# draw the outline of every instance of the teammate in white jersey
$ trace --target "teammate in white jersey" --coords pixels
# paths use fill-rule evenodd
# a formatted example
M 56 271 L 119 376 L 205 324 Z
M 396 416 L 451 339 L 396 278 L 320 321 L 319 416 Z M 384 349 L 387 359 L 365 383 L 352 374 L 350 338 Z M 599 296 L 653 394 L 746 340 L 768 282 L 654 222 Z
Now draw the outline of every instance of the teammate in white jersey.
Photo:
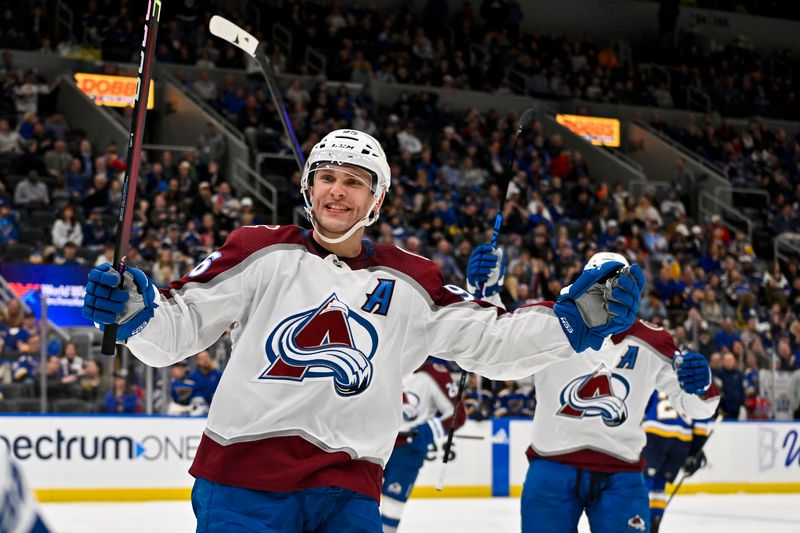
M 385 469 L 381 502 L 380 506 L 383 524 L 383 533 L 395 533 L 399 525 L 405 505 L 415 484 L 417 476 L 427 457 L 431 443 L 441 445 L 446 440 L 451 424 L 455 424 L 455 430 L 466 421 L 466 411 L 462 402 L 457 416 L 453 416 L 456 400 L 457 386 L 448 368 L 440 361 L 430 357 L 423 366 L 414 373 L 404 379 L 403 400 L 403 421 L 394 449 Z
M 530 462 L 521 500 L 523 533 L 576 532 L 580 515 L 586 511 L 593 532 L 649 531 L 649 498 L 643 475 L 641 452 L 647 440 L 641 424 L 651 394 L 654 389 L 666 393 L 679 413 L 692 418 L 707 418 L 713 415 L 719 401 L 718 391 L 711 381 L 710 370 L 704 357 L 697 353 L 680 354 L 668 331 L 637 319 L 630 329 L 606 339 L 599 349 L 589 349 L 576 358 L 556 362 L 535 371 L 534 382 L 537 403 L 532 428 L 532 442 L 527 452 Z M 608 261 L 629 264 L 622 255 L 603 252 L 592 257 L 585 267 L 585 273 Z M 497 255 L 478 246 L 469 263 L 497 266 Z M 484 268 L 479 275 L 468 276 L 473 284 L 490 282 L 489 270 Z M 558 308 L 569 288 L 564 288 L 558 301 L 539 304 L 543 308 Z
M 324 137 L 311 151 L 300 182 L 313 232 L 294 226 L 252 226 L 234 230 L 224 245 L 187 275 L 159 293 L 146 275 L 135 269 L 126 270 L 124 289 L 117 289 L 118 275 L 107 264 L 90 271 L 83 313 L 100 325 L 119 323 L 117 336 L 141 361 L 154 366 L 170 365 L 208 347 L 232 325 L 233 351 L 211 406 L 206 428 L 190 472 L 196 479 L 192 497 L 199 531 L 376 532 L 382 530 L 378 505 L 383 468 L 391 453 L 402 418 L 402 378 L 419 367 L 430 353 L 456 362 L 462 367 L 494 379 L 512 379 L 530 374 L 602 342 L 606 336 L 629 328 L 644 279 L 616 276 L 613 267 L 585 273 L 573 287 L 570 300 L 557 310 L 533 306 L 510 314 L 488 304 L 463 300 L 459 288 L 447 287 L 433 262 L 389 245 L 377 245 L 363 239 L 364 227 L 376 221 L 390 183 L 390 169 L 382 148 L 374 138 L 355 130 L 337 130 Z M 608 308 L 592 315 L 588 326 L 577 304 L 596 299 L 589 291 L 600 278 L 613 277 Z

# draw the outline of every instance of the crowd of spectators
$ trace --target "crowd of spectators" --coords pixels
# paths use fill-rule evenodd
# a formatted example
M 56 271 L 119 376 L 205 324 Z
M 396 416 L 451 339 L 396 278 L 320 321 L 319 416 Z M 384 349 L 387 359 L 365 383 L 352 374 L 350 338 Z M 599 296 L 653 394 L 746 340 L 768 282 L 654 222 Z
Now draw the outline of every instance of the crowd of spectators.
M 704 116 L 701 123 L 686 122 L 678 120 L 668 124 L 658 113 L 654 113 L 650 120 L 651 125 L 717 166 L 734 187 L 758 189 L 770 195 L 759 214 L 760 222 L 774 235 L 785 233 L 800 233 L 800 131 L 788 132 L 783 129 L 772 129 L 765 123 L 755 118 L 750 119 L 745 128 L 735 128 L 726 118 L 716 122 L 711 116 Z
M 163 13 L 155 61 L 205 67 L 245 68 L 257 78 L 259 69 L 254 60 L 246 60 L 240 51 L 213 38 L 207 30 L 210 15 L 221 14 L 244 25 L 267 44 L 267 54 L 277 72 L 311 73 L 306 54 L 310 48 L 326 56 L 326 79 L 362 83 L 373 80 L 440 87 L 464 88 L 499 94 L 524 91 L 537 97 L 553 99 L 578 98 L 594 101 L 664 107 L 692 107 L 686 91 L 694 88 L 707 94 L 714 109 L 731 116 L 763 114 L 789 118 L 798 116 L 796 88 L 800 62 L 786 49 L 762 54 L 743 44 L 731 43 L 721 49 L 708 49 L 693 38 L 662 38 L 656 48 L 630 52 L 611 41 L 599 42 L 590 37 L 523 32 L 524 3 L 516 0 L 483 1 L 476 11 L 468 1 L 456 9 L 444 0 L 429 0 L 419 7 L 407 1 L 391 9 L 368 5 L 312 0 L 278 0 L 247 13 L 237 13 L 229 2 L 207 1 L 199 13 L 196 2 L 187 1 Z M 73 33 L 57 46 L 70 42 L 91 43 L 102 50 L 103 60 L 131 61 L 139 36 L 144 6 L 101 0 L 90 0 L 74 5 L 79 14 Z M 35 6 L 31 14 L 7 10 L 8 28 L 0 37 L 0 46 L 53 51 L 52 15 Z M 677 7 L 659 11 L 661 33 L 673 35 L 676 22 L 665 11 L 677 13 Z M 273 30 L 279 24 L 293 36 L 286 49 L 273 43 Z M 781 15 L 780 6 L 756 2 L 757 11 Z M 644 64 L 653 61 L 666 68 L 655 73 Z
M 781 404 L 781 416 L 794 416 L 800 396 L 792 391 L 780 397 L 761 376 L 773 366 L 795 376 L 800 346 L 800 278 L 797 263 L 780 264 L 757 256 L 746 236 L 726 229 L 717 219 L 692 219 L 687 208 L 687 193 L 676 185 L 663 196 L 652 190 L 633 194 L 620 183 L 592 173 L 579 151 L 567 150 L 560 135 L 546 135 L 539 121 L 529 126 L 512 155 L 507 148 L 517 116 L 472 110 L 458 114 L 427 92 L 403 92 L 390 108 L 378 109 L 367 87 L 354 94 L 345 87 L 330 90 L 322 82 L 310 91 L 295 83 L 285 92 L 305 153 L 329 130 L 354 127 L 377 136 L 390 156 L 392 187 L 379 223 L 370 229 L 370 237 L 434 259 L 449 282 L 462 286 L 471 248 L 484 241 L 503 194 L 499 187 L 507 158 L 513 158 L 513 174 L 504 213 L 504 245 L 508 266 L 502 298 L 508 309 L 556 297 L 561 287 L 573 281 L 590 255 L 601 250 L 616 251 L 641 264 L 648 275 L 648 292 L 641 308 L 641 317 L 673 331 L 680 348 L 700 350 L 709 360 L 724 396 L 723 410 L 727 417 L 760 416 Z M 17 249 L 27 221 L 48 212 L 52 218 L 41 243 L 20 259 L 40 263 L 95 264 L 111 259 L 113 232 L 110 215 L 118 204 L 125 161 L 116 144 L 96 148 L 54 109 L 35 108 L 55 88 L 32 73 L 20 73 L 8 56 L 1 77 L 5 95 L 17 106 L 0 120 L 3 171 L 0 183 L 0 244 L 5 254 Z M 151 276 L 159 287 L 180 276 L 221 243 L 238 226 L 259 222 L 251 200 L 238 197 L 215 159 L 225 153 L 218 132 L 210 126 L 196 152 L 145 154 L 128 260 Z M 38 367 L 39 338 L 11 304 L 5 309 L 0 333 L 7 356 L 2 387 L 31 380 L 44 371 L 55 398 L 96 394 L 86 400 L 116 413 L 141 410 L 141 380 L 137 373 L 117 368 L 110 383 L 83 386 L 96 380 L 92 354 L 81 354 L 82 368 L 72 375 L 59 349 L 54 348 L 44 369 Z M 394 80 L 424 85 L 425 59 L 413 59 L 441 26 L 409 32 L 415 20 L 408 4 L 387 20 L 366 9 L 353 10 L 333 3 L 329 11 L 306 9 L 287 1 L 276 12 L 276 22 L 287 12 L 294 17 L 325 16 L 305 29 L 329 41 L 325 48 L 359 54 L 356 26 L 383 28 L 370 44 L 387 42 L 386 58 L 406 54 L 407 81 L 395 67 Z M 231 80 L 218 89 L 201 73 L 190 87 L 241 128 L 255 146 L 271 142 L 280 128 L 260 80 L 242 87 Z M 530 382 L 493 383 L 476 379 L 470 392 L 472 417 L 527 415 L 536 408 Z M 203 409 L 184 369 L 170 369 L 175 409 L 194 414 Z M 172 42 L 188 46 L 183 29 L 205 26 L 198 20 L 166 20 L 160 60 L 169 62 Z M 781 159 L 778 169 L 797 152 L 796 139 L 783 144 L 778 134 L 752 153 Z M 498 91 L 498 86 L 486 86 L 508 49 L 498 46 L 475 77 L 481 90 Z M 241 66 L 241 55 L 208 51 L 205 66 Z M 514 42 L 542 43 L 570 53 L 574 47 L 549 36 L 526 40 L 519 34 Z M 290 206 L 300 205 L 298 173 L 285 201 Z M 603 55 L 597 47 L 578 68 L 588 68 Z M 798 196 L 785 194 L 786 205 L 796 212 Z M 354 40 L 351 48 L 339 46 L 343 34 Z M 488 29 L 497 15 L 481 12 Z M 585 38 L 577 50 L 592 50 L 591 39 Z M 432 52 L 438 51 L 443 35 L 433 39 Z M 90 2 L 99 14 L 107 3 Z M 124 3 L 116 25 L 128 15 Z M 438 2 L 429 2 L 425 9 L 442 8 Z M 197 43 L 209 42 L 198 32 Z
M 53 96 L 58 87 L 33 73 L 16 68 L 11 53 L 3 56 L 4 69 L 0 73 L 0 98 L 13 103 L 0 111 L 0 255 L 2 261 L 40 264 L 92 266 L 113 260 L 115 221 L 126 163 L 113 142 L 99 149 L 81 131 L 70 126 L 64 115 L 55 108 Z M 144 153 L 130 248 L 127 256 L 128 264 L 145 270 L 159 287 L 184 274 L 224 241 L 228 233 L 237 227 L 260 222 L 250 198 L 237 196 L 229 181 L 222 175 L 218 159 L 225 157 L 225 146 L 212 124 L 199 138 L 197 149 L 178 155 L 166 150 L 157 154 Z M 75 353 L 79 346 L 51 334 L 43 344 L 34 313 L 18 299 L 12 299 L 0 308 L 0 395 L 11 401 L 10 407 L 39 411 L 37 398 L 42 392 L 39 379 L 45 373 L 49 409 L 131 413 L 143 411 L 143 380 L 140 368 L 104 368 L 94 353 Z M 39 363 L 42 344 L 47 348 L 45 363 Z M 200 394 L 210 401 L 210 395 L 206 389 Z
M 675 187 L 660 196 L 654 189 L 635 196 L 618 183 L 593 175 L 579 151 L 566 150 L 560 135 L 546 135 L 537 121 L 522 135 L 515 154 L 506 153 L 516 116 L 477 112 L 454 113 L 428 93 L 402 94 L 390 109 L 379 109 L 363 94 L 329 94 L 320 86 L 316 95 L 308 94 L 310 120 L 296 122 L 308 145 L 326 131 L 339 127 L 359 127 L 378 136 L 389 155 L 393 187 L 379 223 L 369 229 L 372 238 L 433 258 L 449 282 L 463 285 L 468 255 L 477 243 L 484 241 L 499 204 L 501 179 L 506 158 L 513 155 L 513 177 L 505 207 L 504 247 L 508 263 L 505 286 L 501 296 L 507 308 L 555 298 L 561 287 L 573 281 L 590 255 L 601 250 L 615 251 L 642 265 L 648 276 L 648 293 L 640 309 L 641 317 L 672 330 L 681 349 L 695 349 L 707 356 L 731 405 L 725 408 L 728 416 L 737 417 L 742 407 L 751 416 L 762 416 L 770 399 L 769 385 L 760 386 L 758 376 L 775 362 L 781 371 L 795 372 L 800 343 L 800 277 L 796 263 L 782 264 L 758 258 L 744 233 L 728 231 L 717 219 L 695 220 L 687 212 L 684 192 Z M 129 261 L 151 275 L 159 287 L 186 272 L 197 260 L 221 244 L 229 230 L 254 219 L 252 207 L 232 196 L 229 184 L 190 153 L 179 163 L 166 151 L 158 161 L 146 162 Z M 534 402 L 530 384 L 481 382 L 479 390 L 470 391 L 476 404 L 473 416 L 511 416 L 532 411 Z M 85 196 L 77 193 L 78 202 L 62 207 L 52 233 L 53 256 L 40 251 L 41 260 L 59 261 L 57 242 L 98 231 L 75 223 L 85 215 Z M 110 197 L 92 205 L 87 217 L 99 226 L 113 203 Z M 111 164 L 100 165 L 110 181 L 119 181 L 119 170 L 109 171 L 119 159 L 108 149 L 93 161 L 108 159 Z M 27 210 L 8 195 L 6 210 L 20 215 Z M 193 413 L 199 408 L 192 395 L 183 406 Z M 299 206 L 299 193 L 295 189 L 286 201 Z M 100 247 L 108 254 L 111 233 L 107 237 Z M 786 398 L 787 408 L 797 408 L 795 397 Z M 174 370 L 173 380 L 181 381 L 180 370 Z M 122 381 L 116 395 L 125 398 Z M 121 398 L 112 405 L 126 409 Z M 45 205 L 55 204 L 51 194 Z M 317 105 L 334 100 L 337 105 Z

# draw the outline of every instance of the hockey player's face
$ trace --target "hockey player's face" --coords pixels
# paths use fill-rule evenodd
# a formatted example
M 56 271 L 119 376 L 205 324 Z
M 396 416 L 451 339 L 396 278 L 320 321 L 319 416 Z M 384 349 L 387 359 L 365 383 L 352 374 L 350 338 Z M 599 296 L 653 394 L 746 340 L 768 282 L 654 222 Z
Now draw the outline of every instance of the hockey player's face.
M 324 234 L 329 237 L 343 234 L 365 215 L 372 202 L 371 177 L 367 171 L 357 167 L 327 164 L 315 171 L 311 192 L 313 213 L 319 229 Z

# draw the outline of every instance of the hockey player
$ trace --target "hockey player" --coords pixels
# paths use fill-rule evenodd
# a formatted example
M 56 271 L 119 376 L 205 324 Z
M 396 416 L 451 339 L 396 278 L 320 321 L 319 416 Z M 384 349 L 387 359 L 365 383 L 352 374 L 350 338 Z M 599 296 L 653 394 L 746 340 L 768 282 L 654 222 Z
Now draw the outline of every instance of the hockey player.
M 393 452 L 385 468 L 380 508 L 383 522 L 383 533 L 393 533 L 397 531 L 405 504 L 409 498 L 419 472 L 423 465 L 431 444 L 442 444 L 446 439 L 452 421 L 457 387 L 447 367 L 433 358 L 429 358 L 423 366 L 403 381 L 403 420 Z M 455 420 L 456 429 L 462 425 L 467 417 L 463 403 Z
M 10 454 L 7 446 L 0 446 L 0 532 L 7 533 L 45 533 L 49 531 L 38 512 L 35 498 L 25 483 L 19 466 Z
M 621 265 L 609 264 L 581 275 L 558 308 L 524 308 L 510 315 L 490 305 L 462 300 L 463 289 L 445 286 L 435 263 L 389 245 L 377 245 L 362 239 L 365 226 L 376 222 L 390 184 L 390 169 L 382 148 L 374 138 L 356 130 L 337 130 L 325 136 L 311 151 L 301 178 L 301 190 L 313 232 L 294 226 L 253 226 L 236 229 L 223 245 L 185 276 L 160 293 L 145 274 L 134 268 L 126 270 L 124 288 L 118 288 L 119 275 L 106 264 L 90 271 L 83 313 L 101 326 L 118 322 L 117 336 L 141 361 L 154 366 L 170 365 L 212 345 L 232 324 L 232 354 L 211 406 L 207 423 L 190 472 L 196 478 L 192 500 L 200 531 L 254 531 L 379 532 L 382 527 L 378 505 L 383 468 L 389 457 L 402 420 L 402 378 L 420 366 L 429 353 L 455 361 L 464 368 L 499 380 L 521 377 L 603 342 L 607 335 L 626 330 L 633 322 L 644 279 L 639 267 L 624 275 L 616 274 Z M 606 309 L 595 306 L 594 282 L 609 277 L 609 303 Z
M 681 355 L 667 331 L 637 319 L 632 327 L 605 340 L 601 346 L 586 351 L 578 358 L 556 362 L 535 372 L 536 414 L 533 420 L 532 443 L 527 452 L 530 462 L 521 500 L 522 533 L 576 531 L 580 515 L 586 510 L 593 533 L 649 530 L 649 500 L 642 472 L 643 464 L 640 454 L 646 439 L 640 425 L 651 393 L 655 388 L 666 393 L 678 410 L 686 416 L 706 418 L 713 414 L 719 401 L 718 392 L 711 382 L 710 370 L 703 356 L 694 352 Z M 492 274 L 486 266 L 498 270 L 497 250 L 482 244 L 473 251 L 469 264 L 484 266 L 468 268 L 468 279 L 472 285 L 492 284 Z M 618 254 L 603 252 L 594 255 L 584 268 L 584 275 L 609 261 L 627 264 L 627 260 Z M 542 303 L 540 307 L 557 309 L 571 289 L 566 287 L 556 303 Z M 497 290 L 483 290 L 490 294 Z
M 663 516 L 667 501 L 665 490 L 666 484 L 674 482 L 679 470 L 683 467 L 686 476 L 691 476 L 707 462 L 702 450 L 709 435 L 711 419 L 695 420 L 685 418 L 672 406 L 666 394 L 655 391 L 651 397 L 643 424 L 647 441 L 642 456 L 645 462 L 645 480 L 649 490 L 650 506 L 650 533 L 657 533 Z

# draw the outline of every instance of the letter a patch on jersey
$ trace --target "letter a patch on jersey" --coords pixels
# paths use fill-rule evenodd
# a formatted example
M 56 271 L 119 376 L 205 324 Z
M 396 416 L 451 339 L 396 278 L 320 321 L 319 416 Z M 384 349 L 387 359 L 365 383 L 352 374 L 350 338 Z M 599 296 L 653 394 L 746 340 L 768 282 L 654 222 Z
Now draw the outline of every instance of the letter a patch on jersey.
M 367 295 L 367 300 L 361 308 L 364 311 L 384 316 L 388 313 L 395 285 L 395 280 L 387 279 L 379 279 L 377 287 L 372 292 Z
M 556 415 L 580 419 L 584 417 L 601 417 L 604 424 L 610 427 L 615 427 L 625 422 L 628 417 L 627 407 L 625 402 L 630 390 L 630 385 L 626 379 L 610 371 L 602 364 L 592 374 L 580 376 L 572 380 L 562 390 L 559 397 L 561 406 Z
M 281 321 L 269 334 L 265 348 L 268 364 L 253 381 L 260 382 L 278 381 L 298 384 L 306 380 L 332 380 L 335 391 L 342 396 L 356 395 L 364 391 L 371 383 L 373 371 L 372 358 L 377 350 L 378 338 L 375 328 L 368 320 L 352 310 L 333 293 L 318 307 L 295 314 Z
M 627 351 L 616 368 L 624 369 L 623 368 L 633 369 L 636 363 L 637 358 L 638 354 L 639 348 L 635 346 L 629 346 Z

